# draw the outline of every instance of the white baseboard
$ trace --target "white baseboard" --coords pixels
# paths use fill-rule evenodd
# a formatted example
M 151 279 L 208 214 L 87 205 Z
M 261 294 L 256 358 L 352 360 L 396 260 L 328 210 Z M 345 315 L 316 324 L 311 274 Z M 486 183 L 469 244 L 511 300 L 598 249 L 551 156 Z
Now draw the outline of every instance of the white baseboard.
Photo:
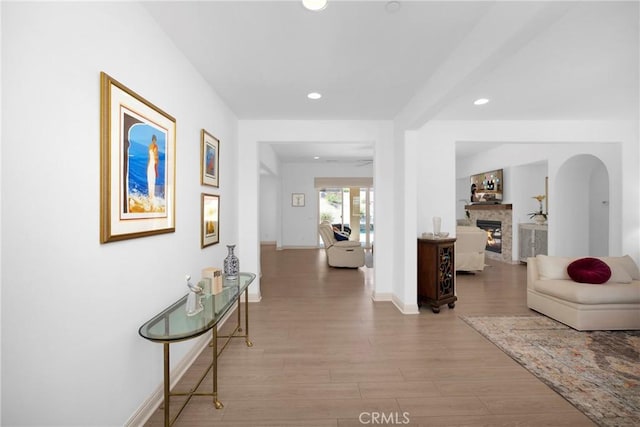
M 393 304 L 398 308 L 400 312 L 407 315 L 418 314 L 419 314 L 419 310 L 417 304 L 417 303 L 410 304 L 406 304 L 401 301 L 394 295 L 393 294 L 392 300 Z
M 392 293 L 377 293 L 374 291 L 371 296 L 373 301 L 379 302 L 382 301 L 392 301 L 393 295 Z
M 373 301 L 379 302 L 388 301 L 392 302 L 397 309 L 403 314 L 409 315 L 414 314 L 419 314 L 419 310 L 417 304 L 405 304 L 400 301 L 393 293 L 376 293 L 374 292 L 371 297 Z
M 212 337 L 207 332 L 201 336 L 195 339 L 194 345 L 171 371 L 170 376 L 170 389 L 174 388 L 197 358 L 207 347 Z M 123 427 L 135 427 L 144 425 L 163 402 L 164 398 L 164 384 L 162 381 L 154 392 L 142 404 L 131 416 L 125 423 Z M 226 317 L 221 320 L 218 329 L 222 327 L 237 307 L 235 305 Z M 260 300 L 260 296 L 258 296 L 258 301 Z

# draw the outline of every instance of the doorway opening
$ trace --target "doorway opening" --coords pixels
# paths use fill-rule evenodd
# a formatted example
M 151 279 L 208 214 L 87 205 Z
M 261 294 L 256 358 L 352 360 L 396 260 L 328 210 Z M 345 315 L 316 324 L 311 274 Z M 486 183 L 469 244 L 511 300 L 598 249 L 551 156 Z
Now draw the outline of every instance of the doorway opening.
M 359 241 L 364 248 L 371 248 L 374 238 L 374 191 L 372 187 L 337 187 L 333 188 L 322 188 L 318 190 L 319 222 L 327 221 L 340 231 L 349 236 L 350 240 Z

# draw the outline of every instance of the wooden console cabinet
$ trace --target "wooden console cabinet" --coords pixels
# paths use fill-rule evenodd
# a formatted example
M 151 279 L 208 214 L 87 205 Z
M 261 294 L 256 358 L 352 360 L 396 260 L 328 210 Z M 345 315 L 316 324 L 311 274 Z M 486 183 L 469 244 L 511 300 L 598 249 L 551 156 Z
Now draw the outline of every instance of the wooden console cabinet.
M 418 238 L 417 256 L 418 292 L 417 298 L 419 307 L 423 302 L 429 304 L 434 313 L 439 313 L 441 305 L 447 304 L 449 308 L 454 308 L 457 297 L 455 294 L 455 238 L 433 239 L 426 239 Z

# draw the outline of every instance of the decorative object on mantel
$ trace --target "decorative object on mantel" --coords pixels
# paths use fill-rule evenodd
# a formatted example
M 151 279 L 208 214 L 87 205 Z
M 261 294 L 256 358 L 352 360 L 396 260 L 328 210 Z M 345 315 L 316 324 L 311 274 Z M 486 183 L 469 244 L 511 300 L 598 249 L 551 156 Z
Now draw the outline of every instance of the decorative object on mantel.
M 187 316 L 192 316 L 197 314 L 203 310 L 203 306 L 200 297 L 202 295 L 203 289 L 197 285 L 193 285 L 190 281 L 191 277 L 189 274 L 185 277 L 189 291 L 185 308 Z
M 545 200 L 546 196 L 544 195 L 539 195 L 531 197 L 535 199 L 539 202 L 539 210 L 535 212 L 530 213 L 529 216 L 532 219 L 538 224 L 544 224 L 547 220 L 547 215 L 549 214 L 543 212 L 543 206 L 542 202 Z
M 224 260 L 224 264 L 223 268 L 225 279 L 234 280 L 238 278 L 239 270 L 239 259 L 235 256 L 234 251 L 236 245 L 227 245 L 228 251 L 228 255 Z

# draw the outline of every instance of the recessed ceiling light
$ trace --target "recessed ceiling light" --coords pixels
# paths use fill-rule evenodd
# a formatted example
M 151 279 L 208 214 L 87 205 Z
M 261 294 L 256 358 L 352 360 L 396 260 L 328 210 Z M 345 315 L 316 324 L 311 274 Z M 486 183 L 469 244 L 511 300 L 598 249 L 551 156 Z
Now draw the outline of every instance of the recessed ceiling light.
M 313 158 L 314 160 L 318 160 L 321 158 L 318 156 L 314 156 Z
M 302 0 L 302 3 L 305 8 L 311 11 L 319 11 L 325 9 L 327 5 L 327 0 Z
M 490 100 L 486 98 L 481 98 L 474 101 L 474 105 L 482 105 L 487 104 Z
M 316 100 L 321 98 L 323 96 L 320 93 L 316 92 L 312 92 L 307 95 L 307 96 L 309 99 Z

